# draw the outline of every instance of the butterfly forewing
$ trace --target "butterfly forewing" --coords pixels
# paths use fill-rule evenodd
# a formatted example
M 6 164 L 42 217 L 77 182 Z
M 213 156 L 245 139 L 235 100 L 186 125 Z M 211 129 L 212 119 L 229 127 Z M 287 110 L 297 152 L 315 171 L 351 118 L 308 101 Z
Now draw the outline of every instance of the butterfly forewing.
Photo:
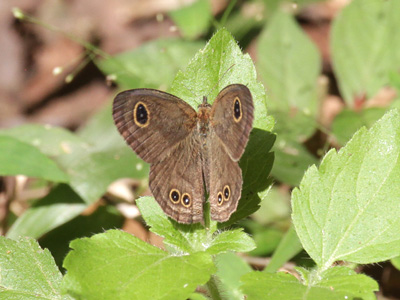
M 113 115 L 114 121 L 119 131 L 126 141 L 129 146 L 145 161 L 151 163 L 159 161 L 169 153 L 175 147 L 192 132 L 196 125 L 196 112 L 186 103 L 182 100 L 170 94 L 155 90 L 147 89 L 136 89 L 122 92 L 118 94 L 113 103 Z

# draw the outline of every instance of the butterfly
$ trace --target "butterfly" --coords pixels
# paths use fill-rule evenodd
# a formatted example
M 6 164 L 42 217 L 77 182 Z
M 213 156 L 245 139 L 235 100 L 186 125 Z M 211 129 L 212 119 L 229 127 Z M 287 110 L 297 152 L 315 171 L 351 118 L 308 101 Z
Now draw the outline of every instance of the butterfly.
M 254 107 L 251 92 L 244 84 L 232 84 L 221 90 L 212 105 L 208 103 L 207 97 L 203 97 L 203 101 L 199 106 L 197 112 L 188 104 L 181 99 L 168 93 L 152 89 L 136 89 L 124 91 L 117 95 L 113 103 L 113 118 L 118 130 L 128 144 L 139 157 L 150 164 L 149 186 L 153 196 L 167 215 L 180 223 L 195 223 L 204 221 L 203 207 L 207 194 L 210 206 L 211 219 L 221 222 L 227 221 L 236 209 L 241 196 L 242 182 L 242 173 L 238 162 L 244 151 L 249 138 L 254 116 Z

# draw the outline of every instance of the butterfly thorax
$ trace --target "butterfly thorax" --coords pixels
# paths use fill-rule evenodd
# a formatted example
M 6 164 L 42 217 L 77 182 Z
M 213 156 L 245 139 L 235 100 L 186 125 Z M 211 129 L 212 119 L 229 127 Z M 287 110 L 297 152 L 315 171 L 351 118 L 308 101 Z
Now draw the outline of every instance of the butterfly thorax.
M 198 131 L 200 135 L 202 138 L 206 138 L 209 132 L 209 126 L 211 110 L 211 105 L 207 103 L 207 99 L 205 96 L 203 99 L 203 103 L 199 105 L 198 109 L 197 118 L 198 122 L 197 123 Z

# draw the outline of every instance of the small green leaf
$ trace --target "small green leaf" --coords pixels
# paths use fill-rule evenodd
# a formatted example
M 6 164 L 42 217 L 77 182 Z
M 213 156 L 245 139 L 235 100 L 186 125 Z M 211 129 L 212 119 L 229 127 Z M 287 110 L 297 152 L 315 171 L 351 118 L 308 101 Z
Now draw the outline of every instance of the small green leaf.
M 182 35 L 187 38 L 193 39 L 204 33 L 208 29 L 212 17 L 211 12 L 210 0 L 198 0 L 188 5 L 183 7 L 178 10 L 173 11 L 169 12 L 169 15 L 174 22 L 179 28 Z
M 256 71 L 252 61 L 248 54 L 243 54 L 237 43 L 231 35 L 226 29 L 221 29 L 212 37 L 204 48 L 196 54 L 187 67 L 185 72 L 178 72 L 172 84 L 170 91 L 173 94 L 183 99 L 196 109 L 201 102 L 203 96 L 208 96 L 209 103 L 212 104 L 218 93 L 227 85 L 240 83 L 246 85 L 250 90 L 252 94 L 255 108 L 255 115 L 253 127 L 270 131 L 273 127 L 273 119 L 267 116 L 266 101 L 264 87 L 257 80 Z
M 225 231 L 216 235 L 207 249 L 207 253 L 214 254 L 224 253 L 229 251 L 242 252 L 249 252 L 255 248 L 255 243 L 251 237 L 244 232 L 242 228 L 237 229 L 232 229 L 228 231 Z
M 391 258 L 391 262 L 393 265 L 394 266 L 399 270 L 400 270 L 400 256 L 396 257 L 392 259 Z
M 359 299 L 370 300 L 375 299 L 374 291 L 378 291 L 378 284 L 372 279 L 364 275 L 358 274 L 352 270 L 345 267 L 336 267 L 327 270 L 321 274 L 306 274 L 314 281 L 303 284 L 290 274 L 280 272 L 275 274 L 271 274 L 263 272 L 252 272 L 245 274 L 242 278 L 243 285 L 242 288 L 248 300 L 256 299 L 259 300 L 263 299 L 274 300 L 288 299 L 295 300 L 316 300 Z
M 172 38 L 170 39 L 161 39 L 149 42 L 132 51 L 122 53 L 110 58 L 97 61 L 97 64 L 102 71 L 111 77 L 115 77 L 115 80 L 122 89 L 144 88 L 155 88 L 165 90 L 170 86 L 173 78 L 178 71 L 183 69 L 193 55 L 203 46 L 203 42 L 190 42 Z
M 61 286 L 62 276 L 56 265 L 48 249 L 42 250 L 34 239 L 30 238 L 22 238 L 16 241 L 0 236 L 0 299 L 7 299 L 31 300 L 36 299 L 62 299 L 64 300 L 71 299 L 70 296 L 61 296 Z
M 398 234 L 400 209 L 398 202 L 400 195 L 400 114 L 398 110 L 391 110 L 368 131 L 364 128 L 360 129 L 353 137 L 347 145 L 338 152 L 332 150 L 327 153 L 318 169 L 314 166 L 310 167 L 303 178 L 299 189 L 295 189 L 292 194 L 292 217 L 297 233 L 304 248 L 321 269 L 326 269 L 339 259 L 359 263 L 371 263 L 386 260 L 400 255 L 400 238 Z
M 64 287 L 73 297 L 85 299 L 186 299 L 193 293 L 197 286 L 206 283 L 215 270 L 210 255 L 203 253 L 179 256 L 172 256 L 158 248 L 146 243 L 130 234 L 115 230 L 110 230 L 105 233 L 96 235 L 92 237 L 73 241 L 71 245 L 72 250 L 65 259 L 64 266 L 68 271 L 64 279 Z
M 24 214 L 15 221 L 7 233 L 7 237 L 14 239 L 18 238 L 20 236 L 27 236 L 35 238 L 39 238 L 44 234 L 57 227 L 69 221 L 79 215 L 87 206 L 77 194 L 66 185 L 60 185 L 56 187 L 45 197 L 36 202 L 33 206 L 26 210 Z
M 216 256 L 215 260 L 217 268 L 216 276 L 218 277 L 218 289 L 221 295 L 225 297 L 222 299 L 239 300 L 244 299 L 244 295 L 240 289 L 241 282 L 240 281 L 241 276 L 251 271 L 251 267 L 240 257 L 233 253 L 224 253 Z
M 68 182 L 69 179 L 66 173 L 63 172 L 54 161 L 39 151 L 37 148 L 9 136 L 0 135 L 0 175 L 24 175 L 32 177 L 42 178 L 50 181 L 59 182 Z
M 332 26 L 331 41 L 332 62 L 339 85 L 340 90 L 346 102 L 350 106 L 354 106 L 354 102 L 356 98 L 366 96 L 368 99 L 372 97 L 383 87 L 389 83 L 389 76 L 391 72 L 397 72 L 400 67 L 400 56 L 397 51 L 400 47 L 400 18 L 397 17 L 400 10 L 400 1 L 364 0 L 354 0 L 346 7 L 341 12 L 335 19 Z
M 143 217 L 151 231 L 164 238 L 164 244 L 165 244 L 179 251 L 186 253 L 192 253 L 198 251 L 205 250 L 211 238 L 206 232 L 204 228 L 201 224 L 192 224 L 188 225 L 184 224 L 180 224 L 166 216 L 158 204 L 153 197 L 142 197 L 136 200 L 136 203 Z M 204 246 L 202 242 L 206 242 Z

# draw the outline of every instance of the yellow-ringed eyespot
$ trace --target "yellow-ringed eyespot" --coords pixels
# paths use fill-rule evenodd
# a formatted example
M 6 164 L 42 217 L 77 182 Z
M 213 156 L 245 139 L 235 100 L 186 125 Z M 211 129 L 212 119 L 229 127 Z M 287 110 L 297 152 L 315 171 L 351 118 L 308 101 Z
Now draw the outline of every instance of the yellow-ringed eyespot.
M 233 102 L 233 114 L 235 122 L 239 122 L 242 118 L 242 107 L 241 102 L 239 97 L 236 97 Z
M 190 207 L 192 202 L 190 195 L 188 193 L 184 193 L 182 196 L 181 202 L 183 206 L 188 207 Z
M 223 191 L 224 201 L 229 201 L 231 193 L 230 188 L 228 185 L 225 185 Z
M 179 203 L 181 197 L 180 192 L 176 189 L 171 189 L 170 193 L 169 194 L 169 199 L 175 204 Z
M 138 102 L 137 102 L 134 108 L 133 116 L 135 124 L 140 127 L 144 127 L 148 126 L 150 119 L 150 113 L 146 104 L 140 101 Z
M 221 192 L 218 192 L 217 197 L 217 202 L 218 206 L 221 206 L 223 202 L 223 196 Z

